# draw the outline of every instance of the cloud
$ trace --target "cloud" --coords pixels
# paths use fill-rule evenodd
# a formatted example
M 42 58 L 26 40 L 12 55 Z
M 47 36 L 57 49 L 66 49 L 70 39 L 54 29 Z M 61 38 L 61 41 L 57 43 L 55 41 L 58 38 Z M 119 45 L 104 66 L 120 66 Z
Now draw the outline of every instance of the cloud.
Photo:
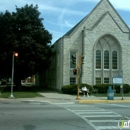
M 63 8 L 61 7 L 70 7 L 76 5 L 74 4 L 82 3 L 84 5 L 85 3 L 89 3 L 92 2 L 90 3 L 94 2 L 97 3 L 101 0 L 68 0 L 66 3 L 66 0 L 62 0 L 58 1 L 54 0 L 46 0 L 48 1 L 44 0 L 11 0 L 11 3 L 10 0 L 6 0 L 2 1 L 2 0 L 0 2 L 0 9 L 1 11 L 5 11 L 6 9 L 15 10 L 15 5 L 17 5 L 19 7 L 24 6 L 26 4 L 32 4 L 36 5 L 37 4 L 39 5 L 39 9 L 44 10 L 48 10 L 49 12 L 52 11 L 56 11 L 60 12 Z M 130 0 L 109 0 L 114 6 L 116 8 L 123 10 L 129 10 L 130 12 Z M 75 9 L 76 10 L 72 10 L 69 8 L 65 8 L 67 9 L 66 13 L 76 14 L 77 12 L 77 15 L 83 14 L 83 12 L 80 12 Z
M 110 0 L 110 1 L 113 5 L 114 7 L 121 10 L 125 10 L 130 11 L 130 0 Z
M 64 14 L 66 13 L 66 9 L 63 9 L 61 13 L 58 18 L 58 23 L 61 27 L 62 29 L 63 18 L 64 20 Z
M 51 20 L 46 20 L 47 23 L 57 26 L 64 27 L 72 28 L 77 22 L 68 20 L 64 20 L 59 24 L 58 22 L 54 22 Z
M 65 24 L 68 28 L 69 27 L 71 28 L 75 25 L 69 22 L 70 21 L 65 20 Z
M 54 12 L 52 13 L 57 12 L 62 12 L 62 14 L 67 13 L 67 14 L 78 15 L 84 15 L 84 12 L 73 10 L 66 8 L 55 7 L 46 5 L 41 5 L 40 4 L 39 9 L 43 11 L 43 10 L 47 10 L 49 12 Z

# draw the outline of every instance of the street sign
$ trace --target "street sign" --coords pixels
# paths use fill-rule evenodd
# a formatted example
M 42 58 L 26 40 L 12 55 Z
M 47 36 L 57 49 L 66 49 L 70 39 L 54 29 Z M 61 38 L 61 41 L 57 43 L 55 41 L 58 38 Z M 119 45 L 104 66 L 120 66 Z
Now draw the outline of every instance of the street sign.
M 118 84 L 119 85 L 123 84 L 123 77 L 113 77 L 113 84 Z

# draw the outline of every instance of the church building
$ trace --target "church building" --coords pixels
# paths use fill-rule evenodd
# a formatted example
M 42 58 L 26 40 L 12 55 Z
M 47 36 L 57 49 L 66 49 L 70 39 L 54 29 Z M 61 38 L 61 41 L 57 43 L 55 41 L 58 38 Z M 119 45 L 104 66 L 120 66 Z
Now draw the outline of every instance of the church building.
M 73 73 L 73 69 L 77 67 L 72 63 L 72 55 L 80 54 L 84 55 L 84 63 L 82 66 L 82 71 L 81 82 L 86 83 L 91 85 L 100 84 L 113 84 L 113 77 L 118 76 L 116 77 L 123 76 L 123 84 L 130 84 L 130 49 L 129 51 L 130 45 L 130 29 L 117 12 L 109 0 L 100 0 L 100 1 L 93 10 L 70 30 L 64 35 L 54 43 L 54 49 L 53 47 L 54 54 L 52 59 L 53 61 L 51 66 L 47 74 L 47 78 L 46 82 L 48 86 L 54 89 L 58 89 L 60 90 L 63 85 L 77 84 L 77 78 Z

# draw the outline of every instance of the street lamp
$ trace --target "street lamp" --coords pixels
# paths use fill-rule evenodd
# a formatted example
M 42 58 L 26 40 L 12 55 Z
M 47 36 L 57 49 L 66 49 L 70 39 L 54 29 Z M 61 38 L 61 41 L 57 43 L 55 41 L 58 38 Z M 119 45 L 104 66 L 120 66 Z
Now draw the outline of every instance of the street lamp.
M 18 53 L 17 52 L 13 52 L 12 59 L 12 74 L 11 87 L 11 94 L 9 98 L 14 98 L 13 93 L 13 84 L 14 72 L 14 57 L 17 57 L 18 55 Z

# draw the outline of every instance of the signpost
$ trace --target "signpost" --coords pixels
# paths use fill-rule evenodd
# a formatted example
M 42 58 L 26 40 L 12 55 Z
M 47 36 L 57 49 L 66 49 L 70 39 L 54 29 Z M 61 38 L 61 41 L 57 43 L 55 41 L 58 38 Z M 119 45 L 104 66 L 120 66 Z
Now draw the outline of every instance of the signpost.
M 123 84 L 123 77 L 113 77 L 113 84 L 119 84 L 119 85 Z
M 120 85 L 120 87 L 122 95 L 122 99 L 120 100 L 124 100 L 123 95 L 123 77 L 121 76 L 117 77 L 116 75 L 114 78 L 113 76 L 113 85 Z M 115 87 L 114 88 L 115 90 Z

